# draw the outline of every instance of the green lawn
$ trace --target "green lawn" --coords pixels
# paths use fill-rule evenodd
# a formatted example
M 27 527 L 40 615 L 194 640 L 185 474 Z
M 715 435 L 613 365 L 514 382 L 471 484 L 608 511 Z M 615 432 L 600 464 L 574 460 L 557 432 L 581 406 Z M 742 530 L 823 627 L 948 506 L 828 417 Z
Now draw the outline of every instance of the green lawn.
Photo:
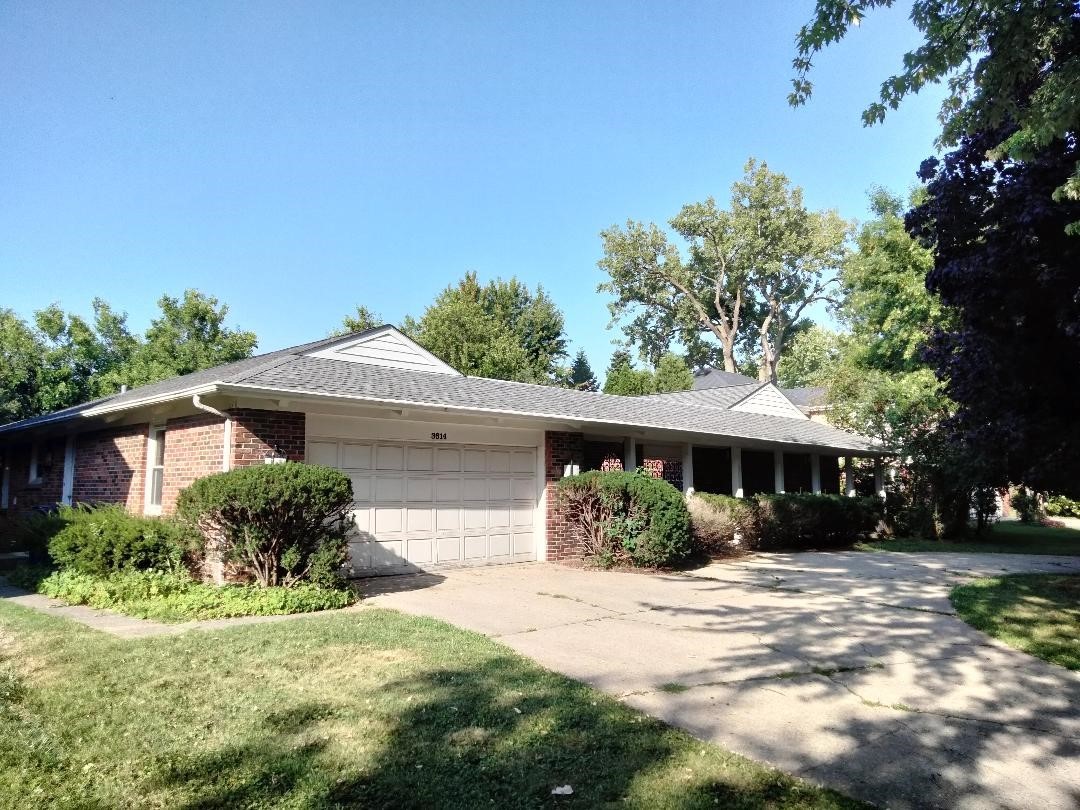
M 1023 524 L 1018 522 L 1003 522 L 994 526 L 991 532 L 983 539 L 958 542 L 945 542 L 929 540 L 899 539 L 857 544 L 856 548 L 866 551 L 920 552 L 931 551 L 1038 554 L 1043 555 L 1080 555 L 1080 530 Z
M 554 806 L 672 808 L 722 807 L 817 808 L 855 807 L 859 804 L 687 736 L 583 685 L 544 670 L 490 639 L 437 622 L 376 609 L 136 641 L 121 641 L 64 620 L 0 602 L 0 807 L 383 807 L 550 807 Z M 568 783 L 573 796 L 551 796 L 551 789 Z
M 1073 670 L 1080 670 L 1080 575 L 1028 574 L 977 580 L 953 589 L 950 598 L 959 615 L 969 624 L 1018 649 Z

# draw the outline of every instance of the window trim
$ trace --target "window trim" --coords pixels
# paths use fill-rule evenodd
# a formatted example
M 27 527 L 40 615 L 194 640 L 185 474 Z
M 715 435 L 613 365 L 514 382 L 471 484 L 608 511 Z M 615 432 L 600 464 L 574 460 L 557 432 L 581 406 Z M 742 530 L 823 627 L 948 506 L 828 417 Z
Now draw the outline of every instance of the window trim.
M 151 424 L 148 430 L 144 490 L 144 515 L 160 515 L 162 511 L 162 502 L 153 503 L 154 489 L 154 474 L 157 469 L 161 469 L 162 485 L 164 481 L 164 447 L 166 428 L 165 424 Z M 156 465 L 159 443 L 162 449 L 162 465 Z
M 29 463 L 28 466 L 28 485 L 35 486 L 41 484 L 43 480 L 41 474 L 39 460 L 40 450 L 38 441 L 31 444 Z

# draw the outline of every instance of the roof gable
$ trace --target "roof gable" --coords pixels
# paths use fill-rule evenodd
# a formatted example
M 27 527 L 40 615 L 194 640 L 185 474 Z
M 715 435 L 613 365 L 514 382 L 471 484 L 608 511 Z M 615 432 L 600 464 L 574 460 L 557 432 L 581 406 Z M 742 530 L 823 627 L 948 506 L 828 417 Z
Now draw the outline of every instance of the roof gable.
M 366 332 L 352 340 L 344 341 L 305 354 L 306 356 L 379 366 L 403 370 L 463 376 L 460 372 L 436 357 L 392 326 L 385 326 Z
M 807 420 L 807 415 L 784 395 L 778 387 L 771 383 L 764 383 L 756 390 L 730 406 L 731 410 L 736 411 Z
M 757 383 L 758 381 L 744 375 L 733 372 L 728 372 L 710 367 L 702 372 L 694 373 L 693 390 L 719 388 Z

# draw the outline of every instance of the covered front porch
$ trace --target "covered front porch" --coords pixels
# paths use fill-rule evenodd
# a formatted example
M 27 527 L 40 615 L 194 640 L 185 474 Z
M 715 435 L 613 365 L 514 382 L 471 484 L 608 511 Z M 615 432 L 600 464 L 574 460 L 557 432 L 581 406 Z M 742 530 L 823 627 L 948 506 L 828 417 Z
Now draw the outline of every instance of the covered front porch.
M 880 455 L 866 456 L 839 453 L 830 449 L 759 443 L 732 443 L 725 445 L 705 445 L 692 442 L 675 443 L 651 439 L 647 436 L 627 436 L 619 440 L 609 436 L 585 435 L 580 470 L 631 470 L 642 467 L 687 492 L 698 491 L 744 497 L 760 494 L 800 493 L 857 495 L 860 488 L 866 493 L 870 483 L 858 488 L 862 465 L 860 459 L 872 460 L 872 494 L 885 498 L 885 469 Z

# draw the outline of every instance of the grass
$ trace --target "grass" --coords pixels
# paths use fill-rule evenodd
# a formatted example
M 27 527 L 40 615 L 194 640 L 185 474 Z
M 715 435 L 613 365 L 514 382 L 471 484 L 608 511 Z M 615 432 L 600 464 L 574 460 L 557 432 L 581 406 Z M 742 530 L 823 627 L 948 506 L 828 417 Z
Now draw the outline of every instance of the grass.
M 490 639 L 431 620 L 370 608 L 349 614 L 313 616 L 287 622 L 124 642 L 64 620 L 0 602 L 0 807 L 169 808 L 489 807 L 794 808 L 849 808 L 861 804 L 694 739 L 579 683 L 546 671 Z M 552 788 L 570 784 L 571 796 L 552 796 Z
M 1072 670 L 1080 670 L 1080 575 L 1025 574 L 982 579 L 954 588 L 950 598 L 959 615 L 969 624 L 1017 649 Z
M 855 548 L 866 551 L 916 552 L 1014 553 L 1042 555 L 1080 555 L 1080 530 L 1023 524 L 1018 522 L 1003 522 L 996 525 L 985 539 L 981 539 L 957 542 L 909 539 L 901 539 L 859 543 Z

